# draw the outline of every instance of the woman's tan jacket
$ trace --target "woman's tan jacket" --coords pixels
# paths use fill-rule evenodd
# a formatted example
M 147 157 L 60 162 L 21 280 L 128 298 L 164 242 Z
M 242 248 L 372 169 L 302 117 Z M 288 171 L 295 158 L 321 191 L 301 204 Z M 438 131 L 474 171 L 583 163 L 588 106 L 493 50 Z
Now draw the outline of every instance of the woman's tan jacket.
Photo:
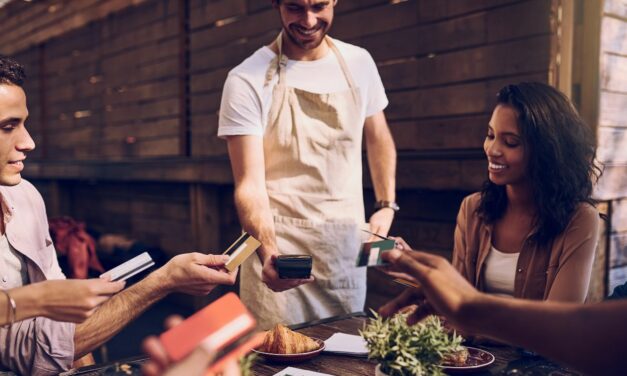
M 599 233 L 600 218 L 597 209 L 588 203 L 582 203 L 577 208 L 565 230 L 545 246 L 539 246 L 527 237 L 521 250 L 516 270 L 514 297 L 539 300 L 583 302 L 587 294 Z M 480 193 L 476 193 L 464 198 L 458 214 L 454 240 L 453 265 L 478 289 L 484 291 L 484 264 L 491 247 L 492 226 L 483 222 L 476 212 L 480 198 Z

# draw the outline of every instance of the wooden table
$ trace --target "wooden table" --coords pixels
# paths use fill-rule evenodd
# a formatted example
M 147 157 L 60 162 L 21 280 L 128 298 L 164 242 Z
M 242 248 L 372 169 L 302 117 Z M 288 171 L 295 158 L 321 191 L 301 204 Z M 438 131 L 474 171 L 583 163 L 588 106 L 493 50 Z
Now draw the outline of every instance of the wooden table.
M 253 368 L 255 376 L 268 376 L 273 375 L 282 370 L 288 366 L 336 375 L 362 375 L 375 376 L 375 371 L 376 363 L 368 361 L 366 358 L 335 355 L 324 353 L 310 360 L 300 363 L 292 364 L 268 363 L 261 359 L 256 362 Z M 337 332 L 341 332 L 349 334 L 358 334 L 358 330 L 362 328 L 367 319 L 363 313 L 322 320 L 309 323 L 291 326 L 291 328 L 306 335 L 324 340 L 328 339 L 331 335 Z
M 494 375 L 531 376 L 541 375 L 560 376 L 574 375 L 579 376 L 583 374 L 559 366 L 545 359 L 508 346 L 476 346 L 491 352 L 496 358 L 495 362 L 484 371 L 471 373 L 480 376 Z M 253 367 L 254 375 L 259 376 L 271 376 L 289 366 L 340 376 L 351 376 L 355 375 L 374 376 L 376 363 L 363 358 L 328 354 L 323 352 L 322 354 L 305 362 L 294 364 L 288 364 L 268 363 L 260 358 Z M 335 333 L 340 332 L 350 334 L 358 334 L 358 330 L 362 328 L 367 319 L 365 313 L 357 313 L 343 316 L 292 326 L 292 328 L 307 335 L 325 340 Z M 141 364 L 147 359 L 143 356 L 69 371 L 67 375 L 95 376 L 108 375 L 140 375 Z M 132 367 L 129 373 L 119 372 L 115 367 L 120 364 L 126 364 Z
M 559 366 L 541 357 L 533 355 L 509 346 L 474 346 L 482 348 L 492 353 L 496 358 L 495 362 L 484 371 L 472 373 L 475 375 L 548 375 L 552 376 L 575 375 L 579 376 L 583 374 Z M 268 363 L 263 360 L 258 360 L 253 368 L 254 374 L 258 376 L 271 376 L 289 366 L 298 368 L 341 376 L 363 375 L 374 376 L 376 363 L 365 358 L 361 358 L 328 354 L 324 352 L 320 355 L 303 363 L 291 364 Z M 296 325 L 291 328 L 310 336 L 325 340 L 338 331 L 349 334 L 358 334 L 358 330 L 362 328 L 367 319 L 363 312 L 351 315 L 333 318 L 305 324 Z

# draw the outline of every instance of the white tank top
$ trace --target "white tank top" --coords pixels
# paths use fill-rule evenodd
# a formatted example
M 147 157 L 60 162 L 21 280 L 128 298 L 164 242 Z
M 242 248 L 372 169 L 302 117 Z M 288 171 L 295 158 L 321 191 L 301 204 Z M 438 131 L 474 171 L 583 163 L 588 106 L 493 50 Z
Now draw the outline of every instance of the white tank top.
M 484 276 L 485 292 L 493 294 L 512 297 L 514 293 L 514 288 L 517 264 L 519 256 L 519 253 L 505 253 L 498 250 L 492 246 L 485 262 L 485 272 Z

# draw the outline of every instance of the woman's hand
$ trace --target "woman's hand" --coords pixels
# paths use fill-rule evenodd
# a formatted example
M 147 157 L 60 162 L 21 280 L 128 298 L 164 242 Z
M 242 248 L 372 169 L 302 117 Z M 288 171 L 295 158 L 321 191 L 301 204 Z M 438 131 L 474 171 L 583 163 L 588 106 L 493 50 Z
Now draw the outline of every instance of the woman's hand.
M 382 308 L 382 314 L 387 314 L 412 303 L 424 306 L 426 300 L 429 310 L 446 317 L 454 327 L 463 329 L 464 312 L 475 302 L 480 299 L 481 295 L 447 260 L 442 257 L 422 252 L 414 251 L 401 252 L 397 249 L 383 254 L 382 258 L 390 263 L 391 269 L 411 276 L 420 284 L 420 288 L 412 288 L 408 290 Z M 413 313 L 417 318 L 420 314 Z

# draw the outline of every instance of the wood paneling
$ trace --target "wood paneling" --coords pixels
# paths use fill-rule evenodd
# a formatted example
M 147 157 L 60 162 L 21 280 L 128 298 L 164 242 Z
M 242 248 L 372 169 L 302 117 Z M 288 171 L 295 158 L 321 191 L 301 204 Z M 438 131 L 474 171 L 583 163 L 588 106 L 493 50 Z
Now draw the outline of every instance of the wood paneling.
M 594 196 L 598 199 L 603 200 L 608 200 L 627 197 L 627 164 L 621 163 L 606 162 L 604 165 L 603 174 L 596 187 L 595 188 Z
M 599 234 L 600 234 L 592 269 L 592 275 L 589 286 L 586 302 L 599 302 L 605 299 L 608 294 L 608 283 L 609 271 L 608 267 L 609 263 L 608 241 L 610 237 L 611 226 L 611 222 L 605 221 L 600 221 L 599 226 Z M 597 207 L 600 213 L 608 215 L 611 203 L 605 202 L 600 202 Z
M 625 110 L 627 107 L 627 92 L 618 92 L 602 91 L 600 99 L 600 114 L 599 125 L 604 126 L 627 127 L 627 120 L 625 117 Z
M 623 0 L 604 0 L 604 13 L 611 14 L 617 17 L 621 17 L 627 19 L 627 6 Z
M 612 213 L 611 215 L 612 231 L 619 233 L 627 233 L 627 197 L 622 199 L 612 201 Z
M 609 270 L 609 282 L 608 293 L 611 294 L 616 287 L 622 285 L 627 281 L 627 266 L 623 266 Z
M 97 20 L 131 6 L 140 4 L 147 0 L 92 0 L 70 1 L 58 1 L 46 0 L 27 5 L 19 4 L 10 4 L 4 9 L 7 22 L 0 23 L 0 34 L 4 42 L 1 51 L 6 54 L 11 54 L 68 32 L 82 27 L 92 21 Z
M 67 33 L 49 42 L 46 48 L 46 74 L 48 86 L 53 93 L 48 94 L 47 119 L 48 129 L 55 129 L 48 134 L 47 159 L 117 160 L 127 158 L 177 156 L 179 152 L 178 118 L 180 114 L 178 68 L 177 12 L 176 1 L 155 1 L 117 13 L 115 18 L 109 18 L 90 24 L 79 30 Z
M 624 202 L 627 195 L 627 20 L 627 8 L 623 1 L 613 0 L 605 0 L 601 23 L 600 54 L 599 65 L 600 73 L 599 126 L 597 130 L 598 146 L 598 158 L 606 164 L 605 171 L 596 190 L 596 196 L 612 201 L 609 241 L 609 284 L 611 288 L 627 281 L 627 276 L 625 272 L 627 264 L 627 226 L 625 219 L 627 215 L 627 207 Z
M 627 252 L 623 252 L 627 247 L 627 233 L 623 232 L 621 233 L 614 233 L 610 235 L 610 268 L 614 268 L 623 266 L 627 265 Z
M 627 164 L 627 133 L 625 128 L 617 127 L 599 127 L 597 135 L 598 143 L 597 158 L 602 162 L 610 162 Z

